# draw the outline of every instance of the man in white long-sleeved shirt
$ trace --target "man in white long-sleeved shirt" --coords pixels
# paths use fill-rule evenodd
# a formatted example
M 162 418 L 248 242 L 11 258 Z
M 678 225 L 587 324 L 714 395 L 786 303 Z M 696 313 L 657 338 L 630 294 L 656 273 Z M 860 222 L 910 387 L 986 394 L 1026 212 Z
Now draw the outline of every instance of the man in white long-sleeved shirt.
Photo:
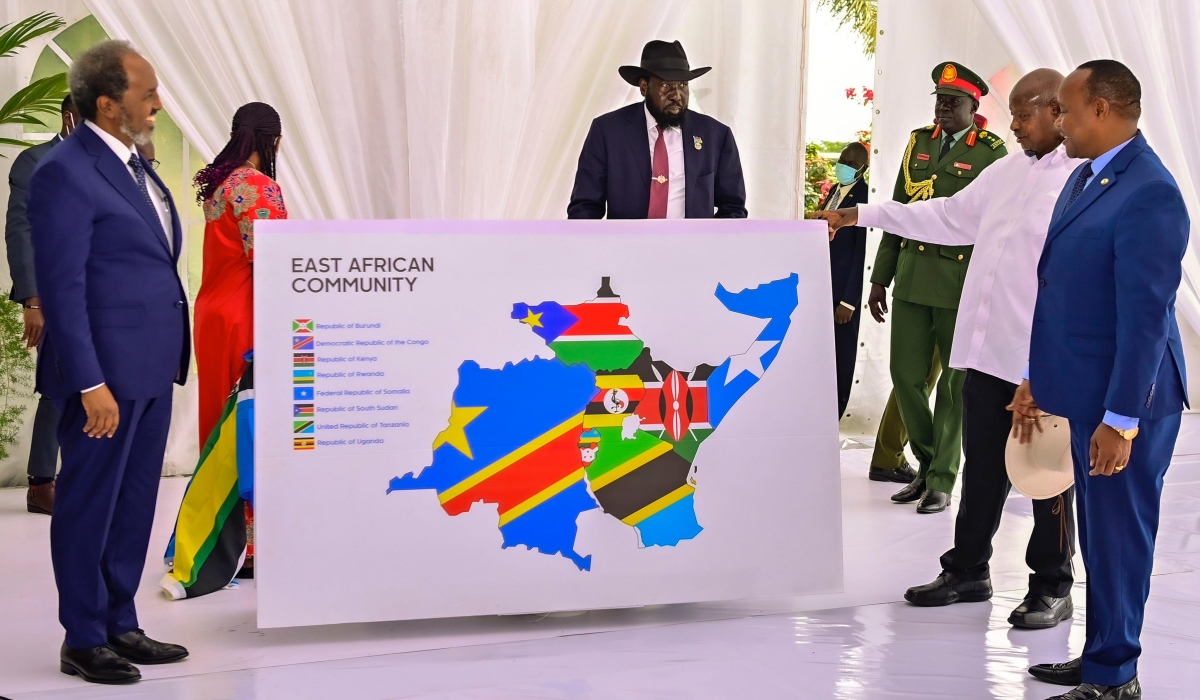
M 963 392 L 965 472 L 953 548 L 941 557 L 942 573 L 930 584 L 910 588 L 904 597 L 912 604 L 927 606 L 986 600 L 992 596 L 988 560 L 1010 485 L 1005 468 L 1005 447 L 1012 424 L 1008 406 L 1025 371 L 1038 286 L 1037 267 L 1055 204 L 1070 174 L 1082 161 L 1067 157 L 1055 122 L 1059 113 L 1056 93 L 1063 76 L 1050 69 L 1038 69 L 1021 78 L 1011 93 L 1012 130 L 1024 152 L 1010 154 L 982 172 L 972 184 L 953 196 L 908 204 L 886 202 L 815 214 L 828 220 L 832 230 L 849 225 L 877 227 L 902 235 L 920 233 L 921 240 L 948 245 L 975 245 L 958 312 L 949 366 L 968 370 Z M 1071 555 L 1074 541 L 1073 493 L 1069 490 L 1059 497 L 1034 501 L 1034 527 L 1025 559 L 1032 570 L 1027 597 L 1008 619 L 1015 627 L 1048 628 L 1073 615 Z

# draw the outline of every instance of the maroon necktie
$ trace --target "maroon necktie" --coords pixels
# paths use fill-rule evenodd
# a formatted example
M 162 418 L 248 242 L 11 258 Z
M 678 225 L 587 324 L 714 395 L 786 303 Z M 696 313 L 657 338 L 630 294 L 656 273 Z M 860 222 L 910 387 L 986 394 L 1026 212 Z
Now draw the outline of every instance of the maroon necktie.
M 669 166 L 663 127 L 657 126 L 658 136 L 654 146 L 650 195 L 647 218 L 654 219 L 665 219 L 667 215 L 667 208 L 669 181 Z

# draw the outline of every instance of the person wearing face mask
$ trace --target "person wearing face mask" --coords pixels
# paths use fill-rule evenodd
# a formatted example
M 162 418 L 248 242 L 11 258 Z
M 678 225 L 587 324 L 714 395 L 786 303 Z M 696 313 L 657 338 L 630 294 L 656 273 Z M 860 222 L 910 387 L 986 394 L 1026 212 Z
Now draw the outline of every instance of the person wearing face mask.
M 937 382 L 935 409 L 930 412 L 928 383 L 937 352 L 943 360 L 950 357 L 959 301 L 972 253 L 972 245 L 944 245 L 930 242 L 913 230 L 904 237 L 885 231 L 879 246 L 871 278 L 872 285 L 868 302 L 873 318 L 880 323 L 888 312 L 887 289 L 894 279 L 890 366 L 895 402 L 920 469 L 910 483 L 891 497 L 895 503 L 917 503 L 917 513 L 938 513 L 947 509 L 958 472 L 961 452 L 963 371 L 945 368 Z M 988 166 L 1008 154 L 1002 139 L 976 126 L 974 121 L 980 98 L 988 92 L 987 82 L 961 64 L 946 62 L 934 67 L 935 123 L 912 131 L 895 185 L 893 200 L 904 203 L 951 196 L 969 186 Z
M 847 227 L 830 239 L 830 262 L 835 325 L 834 330 L 839 420 L 845 412 L 853 381 L 861 314 L 856 313 L 861 303 L 866 246 L 866 227 Z M 836 182 L 830 189 L 821 207 L 824 210 L 835 210 L 841 207 L 853 207 L 867 202 L 869 189 L 863 178 L 868 162 L 868 150 L 862 143 L 854 142 L 845 147 L 834 167 Z
M 708 67 L 692 69 L 680 42 L 651 41 L 644 46 L 640 66 L 621 66 L 618 72 L 627 83 L 639 88 L 644 100 L 595 118 L 582 148 L 567 214 L 569 219 L 746 218 L 745 188 L 738 150 L 730 128 L 710 117 L 688 109 L 690 81 L 710 71 Z
M 24 330 L 22 338 L 28 348 L 37 347 L 41 339 L 44 323 L 34 270 L 33 251 L 27 208 L 29 182 L 37 165 L 47 153 L 71 134 L 82 120 L 69 95 L 62 100 L 60 132 L 47 141 L 26 149 L 13 162 L 9 176 L 10 193 L 6 217 L 5 240 L 12 284 L 10 299 L 24 306 Z M 59 447 L 55 433 L 58 421 L 58 410 L 49 398 L 41 396 L 36 409 L 28 468 L 27 510 L 31 513 L 50 515 L 53 509 L 55 481 Z

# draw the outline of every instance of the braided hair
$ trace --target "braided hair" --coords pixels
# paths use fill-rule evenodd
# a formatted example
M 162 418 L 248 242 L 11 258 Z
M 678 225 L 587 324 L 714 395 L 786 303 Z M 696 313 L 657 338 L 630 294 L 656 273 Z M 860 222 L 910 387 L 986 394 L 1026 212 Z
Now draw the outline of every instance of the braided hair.
M 216 191 L 232 172 L 243 165 L 256 151 L 260 157 L 262 172 L 272 179 L 276 179 L 276 142 L 282 133 L 280 116 L 276 110 L 269 105 L 261 102 L 251 102 L 239 108 L 233 117 L 230 139 L 211 164 L 201 169 L 193 179 L 194 185 L 198 188 L 197 201 L 202 203 L 213 197 Z

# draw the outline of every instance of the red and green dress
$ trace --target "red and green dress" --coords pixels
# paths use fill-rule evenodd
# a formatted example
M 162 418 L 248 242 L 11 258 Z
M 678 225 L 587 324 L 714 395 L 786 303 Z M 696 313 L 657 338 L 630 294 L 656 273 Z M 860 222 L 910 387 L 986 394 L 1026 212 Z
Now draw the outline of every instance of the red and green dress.
M 252 168 L 239 168 L 231 173 L 204 206 L 206 222 L 203 255 L 202 284 L 195 304 L 194 327 L 194 343 L 199 381 L 199 444 L 203 445 L 220 418 L 227 399 L 246 368 L 245 354 L 253 349 L 253 283 L 252 266 L 254 246 L 253 221 L 288 218 L 280 186 L 269 177 Z

